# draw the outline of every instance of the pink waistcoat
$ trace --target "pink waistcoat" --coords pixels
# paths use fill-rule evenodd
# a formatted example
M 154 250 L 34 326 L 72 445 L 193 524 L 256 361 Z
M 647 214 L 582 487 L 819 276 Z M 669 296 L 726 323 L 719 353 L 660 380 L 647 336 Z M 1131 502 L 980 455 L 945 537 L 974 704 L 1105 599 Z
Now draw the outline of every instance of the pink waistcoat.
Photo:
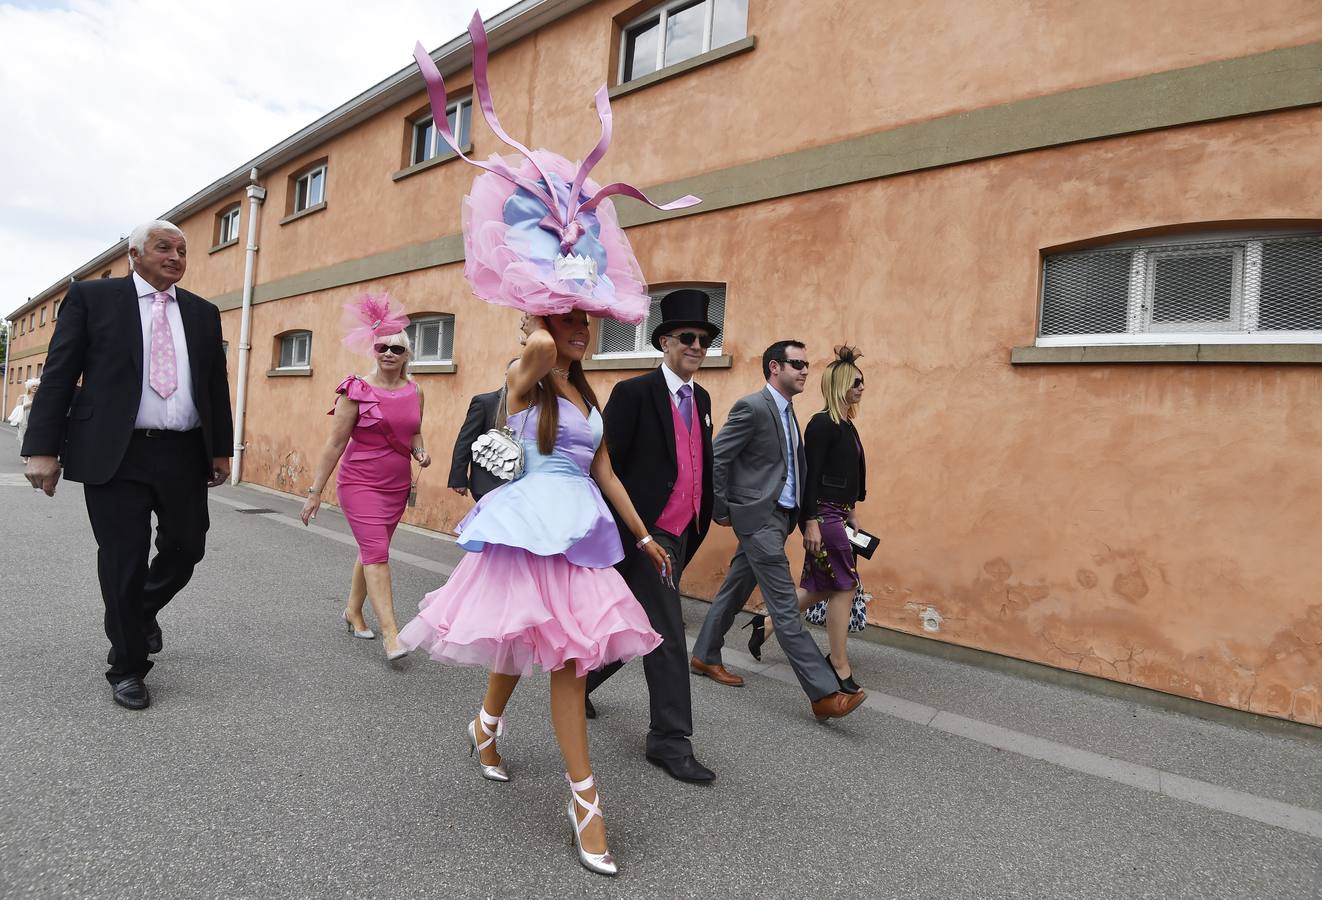
M 656 527 L 676 536 L 680 536 L 690 523 L 697 520 L 700 514 L 702 497 L 703 449 L 702 433 L 695 396 L 693 428 L 688 430 L 673 401 L 668 404 L 671 409 L 676 439 L 677 472 L 673 489 L 668 501 L 656 522 Z

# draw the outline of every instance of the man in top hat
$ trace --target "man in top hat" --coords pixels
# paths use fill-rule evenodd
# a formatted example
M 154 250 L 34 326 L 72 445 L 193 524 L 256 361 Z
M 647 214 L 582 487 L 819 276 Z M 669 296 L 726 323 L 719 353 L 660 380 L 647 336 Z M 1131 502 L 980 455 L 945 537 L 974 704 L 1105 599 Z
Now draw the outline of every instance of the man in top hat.
M 692 721 L 687 652 L 679 589 L 684 566 L 697 550 L 708 530 L 712 507 L 712 429 L 710 395 L 692 380 L 720 329 L 708 321 L 709 295 L 698 289 L 680 289 L 661 299 L 662 320 L 651 334 L 652 344 L 665 355 L 660 367 L 646 374 L 618 383 L 604 409 L 605 436 L 612 465 L 653 540 L 660 544 L 674 561 L 673 581 L 661 582 L 647 555 L 637 552 L 632 534 L 620 526 L 627 557 L 617 566 L 664 642 L 643 659 L 650 699 L 650 725 L 645 756 L 678 780 L 700 783 L 713 781 L 715 774 L 695 760 L 690 741 Z M 587 676 L 589 694 L 622 666 L 615 662 Z

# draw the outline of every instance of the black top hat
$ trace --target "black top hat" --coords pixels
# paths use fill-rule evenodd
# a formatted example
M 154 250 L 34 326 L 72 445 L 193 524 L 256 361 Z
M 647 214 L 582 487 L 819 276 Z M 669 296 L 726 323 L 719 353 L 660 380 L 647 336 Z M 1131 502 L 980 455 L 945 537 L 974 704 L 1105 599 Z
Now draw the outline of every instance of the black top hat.
M 692 288 L 675 290 L 665 295 L 660 301 L 662 320 L 654 329 L 651 336 L 651 342 L 656 349 L 661 350 L 660 340 L 661 334 L 683 327 L 692 327 L 701 328 L 709 332 L 714 340 L 720 333 L 720 328 L 708 321 L 709 295 L 704 291 Z

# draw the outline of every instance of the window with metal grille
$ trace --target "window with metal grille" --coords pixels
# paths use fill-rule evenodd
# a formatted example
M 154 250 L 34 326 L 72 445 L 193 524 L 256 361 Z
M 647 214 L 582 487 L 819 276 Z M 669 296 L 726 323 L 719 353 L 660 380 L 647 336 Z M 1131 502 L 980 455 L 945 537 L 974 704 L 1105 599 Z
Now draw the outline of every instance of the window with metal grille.
M 619 82 L 624 83 L 746 37 L 748 0 L 671 0 L 650 9 L 624 27 L 621 39 Z
M 601 319 L 598 326 L 597 346 L 593 357 L 653 356 L 658 358 L 662 355 L 652 346 L 650 338 L 653 330 L 661 321 L 660 298 L 672 291 L 685 287 L 693 287 L 704 291 L 710 296 L 709 321 L 724 330 L 726 291 L 725 285 L 695 284 L 672 284 L 649 291 L 652 302 L 646 322 L 635 326 L 609 319 Z M 722 354 L 723 334 L 717 337 L 708 351 L 708 355 L 718 356 Z
M 454 316 L 443 314 L 425 314 L 411 318 L 407 331 L 412 348 L 412 360 L 416 362 L 453 362 Z
M 1322 343 L 1322 234 L 1264 235 L 1179 242 L 1155 241 L 1088 251 L 1055 254 L 1044 258 L 1038 346 L 1139 343 Z
M 279 363 L 279 368 L 308 368 L 310 360 L 310 347 L 312 334 L 308 331 L 300 331 L 286 334 L 280 338 Z

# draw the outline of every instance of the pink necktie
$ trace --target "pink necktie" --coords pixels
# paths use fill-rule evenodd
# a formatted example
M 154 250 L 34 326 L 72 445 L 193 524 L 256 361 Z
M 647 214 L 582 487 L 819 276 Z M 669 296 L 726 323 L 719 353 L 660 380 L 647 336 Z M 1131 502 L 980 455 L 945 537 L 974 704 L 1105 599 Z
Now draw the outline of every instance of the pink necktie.
M 171 327 L 166 314 L 166 305 L 172 298 L 167 292 L 158 292 L 153 297 L 151 342 L 150 351 L 149 386 L 163 399 L 170 397 L 177 390 L 177 375 L 175 351 Z

